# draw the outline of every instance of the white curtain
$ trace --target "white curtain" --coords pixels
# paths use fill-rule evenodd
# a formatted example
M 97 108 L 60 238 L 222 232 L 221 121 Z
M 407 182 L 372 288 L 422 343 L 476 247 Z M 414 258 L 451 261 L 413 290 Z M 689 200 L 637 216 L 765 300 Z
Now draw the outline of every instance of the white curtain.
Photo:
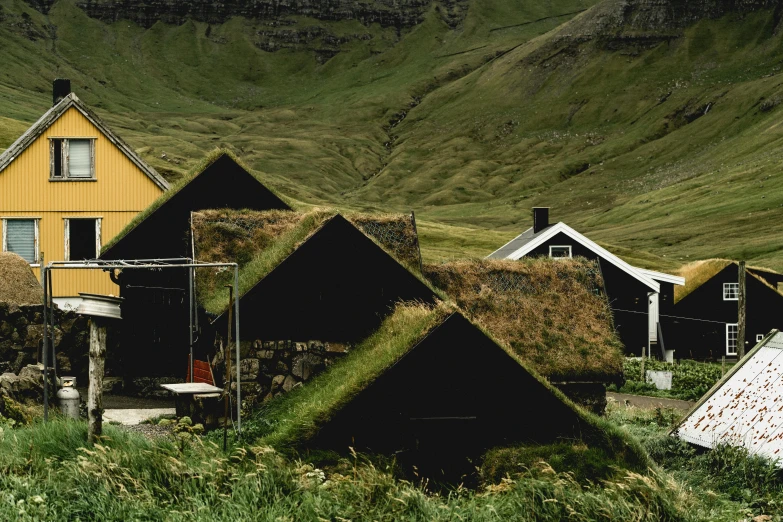
M 35 245 L 35 224 L 34 220 L 10 219 L 5 221 L 6 225 L 6 251 L 18 254 L 29 263 L 34 263 L 36 258 Z
M 69 140 L 69 155 L 68 176 L 72 178 L 88 178 L 92 177 L 91 166 L 91 147 L 90 140 Z

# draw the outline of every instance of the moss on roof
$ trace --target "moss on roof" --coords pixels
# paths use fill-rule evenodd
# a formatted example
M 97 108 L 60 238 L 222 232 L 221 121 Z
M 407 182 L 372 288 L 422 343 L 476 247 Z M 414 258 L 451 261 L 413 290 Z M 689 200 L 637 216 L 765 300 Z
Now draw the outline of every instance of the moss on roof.
M 200 261 L 209 262 L 236 261 L 240 266 L 239 296 L 247 292 L 321 228 L 326 221 L 338 214 L 336 209 L 315 208 L 307 212 L 286 211 L 212 210 L 193 213 L 196 256 Z M 412 226 L 400 232 L 400 223 L 409 222 L 408 216 L 396 214 L 345 213 L 341 214 L 388 254 L 396 259 L 423 283 L 432 289 L 431 285 L 418 274 L 418 246 Z M 234 283 L 218 270 L 198 269 L 197 274 L 197 285 L 200 302 L 206 311 L 213 314 L 220 314 L 227 306 L 228 294 L 223 285 Z M 402 240 L 390 241 L 382 228 L 389 225 Z M 401 251 L 408 262 L 400 260 L 397 254 Z
M 451 312 L 446 305 L 432 307 L 410 304 L 397 306 L 394 312 L 384 321 L 379 329 L 361 343 L 345 358 L 336 363 L 325 372 L 297 390 L 281 396 L 264 407 L 256 416 L 264 419 L 266 428 L 260 432 L 264 435 L 263 442 L 280 448 L 297 446 L 313 437 L 321 426 L 330 420 L 338 410 L 347 404 L 360 392 L 373 382 L 422 339 Z
M 278 225 L 265 227 L 264 239 L 255 244 L 260 247 L 244 263 L 240 263 L 239 288 L 235 290 L 240 297 L 254 286 L 318 230 L 330 218 L 337 214 L 334 210 L 316 209 L 305 213 L 298 213 L 291 211 L 269 211 L 253 213 L 267 219 L 267 224 Z M 228 292 L 216 277 L 220 272 L 208 272 L 209 269 L 200 269 L 197 282 L 200 302 L 206 311 L 213 314 L 219 314 L 227 308 Z M 223 254 L 219 247 L 221 240 L 216 231 L 212 230 L 213 236 L 209 238 L 209 233 L 201 226 L 196 238 L 199 260 L 209 262 L 212 258 Z M 200 224 L 209 219 L 209 215 L 202 214 L 196 218 Z M 211 251 L 206 251 L 206 246 L 211 246 Z M 224 261 L 228 259 L 215 257 Z M 237 258 L 229 258 L 230 262 Z
M 614 331 L 610 307 L 601 291 L 602 283 L 596 264 L 585 259 L 555 260 L 544 258 L 524 258 L 518 261 L 496 260 L 468 260 L 425 266 L 425 272 L 435 286 L 443 289 L 478 324 L 490 331 L 498 340 L 541 374 L 554 381 L 589 381 L 612 382 L 622 378 L 623 349 Z
M 275 398 L 253 414 L 245 423 L 245 433 L 280 450 L 289 451 L 304 445 L 345 406 L 412 349 L 451 314 L 458 311 L 452 304 L 440 303 L 434 307 L 418 304 L 400 303 L 378 330 L 362 342 L 343 359 L 338 361 L 307 384 Z M 592 446 L 601 448 L 617 462 L 636 470 L 645 470 L 650 464 L 649 458 L 636 440 L 612 424 L 582 410 L 528 366 L 517 353 L 497 341 L 485 330 L 478 326 L 485 335 L 494 341 L 555 396 L 574 410 L 582 423 L 582 440 Z
M 137 214 L 122 230 L 101 248 L 101 255 L 113 247 L 132 230 L 161 207 L 195 178 L 203 172 L 217 160 L 224 155 L 230 158 L 246 171 L 287 204 L 293 208 L 295 207 L 290 200 L 282 196 L 268 187 L 265 181 L 256 174 L 240 159 L 231 151 L 231 150 L 218 148 L 212 151 L 185 175 L 154 201 L 145 209 Z

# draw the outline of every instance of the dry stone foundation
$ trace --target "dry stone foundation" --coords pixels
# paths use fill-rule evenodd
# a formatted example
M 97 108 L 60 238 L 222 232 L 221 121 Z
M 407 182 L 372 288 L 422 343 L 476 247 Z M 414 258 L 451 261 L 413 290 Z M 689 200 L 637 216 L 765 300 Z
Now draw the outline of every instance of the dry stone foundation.
M 265 341 L 258 340 L 251 342 L 241 342 L 240 374 L 243 408 L 248 411 L 258 404 L 284 393 L 288 392 L 313 378 L 350 350 L 350 345 L 313 340 L 302 342 L 288 340 L 282 341 Z M 216 379 L 221 382 L 225 373 L 223 355 L 219 355 L 212 361 Z M 233 345 L 229 351 L 233 357 L 230 363 L 234 364 Z M 232 366 L 232 381 L 235 380 L 235 370 Z M 232 382 L 232 392 L 236 391 L 236 383 Z M 222 348 L 217 353 L 222 354 Z
M 40 363 L 43 335 L 43 305 L 18 305 L 0 302 L 0 374 L 5 373 L 17 374 L 28 365 Z M 86 352 L 84 348 L 88 343 L 88 319 L 72 312 L 54 309 L 54 330 L 53 339 L 56 356 L 56 363 L 59 375 L 68 374 L 80 376 L 86 368 Z

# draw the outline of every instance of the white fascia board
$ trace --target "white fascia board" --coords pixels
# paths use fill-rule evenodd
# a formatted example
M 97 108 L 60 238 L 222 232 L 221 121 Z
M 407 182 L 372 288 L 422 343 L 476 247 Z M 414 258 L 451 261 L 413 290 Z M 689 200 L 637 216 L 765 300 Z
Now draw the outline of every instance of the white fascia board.
M 562 222 L 552 226 L 539 236 L 508 256 L 508 259 L 518 260 L 559 233 L 563 233 L 590 250 L 641 282 L 656 292 L 660 292 L 660 285 L 655 281 L 635 268 Z
M 669 274 L 645 269 L 637 268 L 638 271 L 654 280 L 666 282 L 681 286 L 685 286 L 685 278 Z

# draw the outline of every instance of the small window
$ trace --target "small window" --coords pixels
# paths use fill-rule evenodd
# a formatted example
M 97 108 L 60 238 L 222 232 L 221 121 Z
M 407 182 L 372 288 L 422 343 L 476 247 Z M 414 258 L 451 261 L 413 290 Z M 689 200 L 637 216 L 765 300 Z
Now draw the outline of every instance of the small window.
M 739 290 L 739 283 L 723 283 L 723 300 L 738 300 Z
M 90 218 L 91 219 L 72 218 L 70 219 L 65 219 L 65 253 L 66 261 L 92 260 L 98 257 L 100 249 L 100 219 Z
M 15 253 L 19 255 L 31 264 L 37 264 L 39 259 L 38 250 L 38 219 L 3 219 L 3 251 Z
M 572 256 L 571 246 L 567 245 L 565 246 L 550 246 L 549 248 L 550 258 L 571 258 Z
M 756 337 L 756 343 L 758 343 L 762 341 L 764 337 L 764 335 L 762 334 L 757 334 Z
M 50 179 L 57 180 L 90 180 L 95 178 L 94 144 L 95 140 L 90 138 L 69 139 L 63 138 L 52 138 L 51 143 L 51 166 Z
M 738 324 L 726 324 L 726 355 L 737 355 Z

